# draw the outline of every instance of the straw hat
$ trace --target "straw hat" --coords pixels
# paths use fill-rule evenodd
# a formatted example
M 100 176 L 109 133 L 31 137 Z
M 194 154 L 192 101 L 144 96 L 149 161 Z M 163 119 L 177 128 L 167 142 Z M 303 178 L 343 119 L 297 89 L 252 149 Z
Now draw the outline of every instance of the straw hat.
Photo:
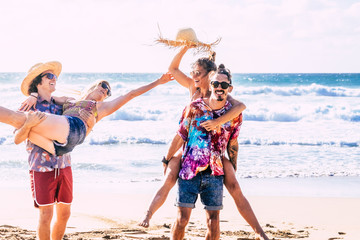
M 44 63 L 40 63 L 36 64 L 30 68 L 27 75 L 22 82 L 21 87 L 21 91 L 25 96 L 29 96 L 28 91 L 30 85 L 35 78 L 43 72 L 51 70 L 57 77 L 60 75 L 62 67 L 61 63 L 56 61 L 52 61 L 50 62 Z
M 197 38 L 195 31 L 191 28 L 182 28 L 184 29 L 179 29 L 179 30 L 176 36 L 176 40 L 171 40 L 163 38 L 160 32 L 159 39 L 156 40 L 157 43 L 165 44 L 167 46 L 171 48 L 175 48 L 179 47 L 186 46 L 194 48 L 200 52 L 212 52 L 212 47 L 220 42 L 221 38 L 217 39 L 215 42 L 211 43 L 206 43 L 200 42 Z

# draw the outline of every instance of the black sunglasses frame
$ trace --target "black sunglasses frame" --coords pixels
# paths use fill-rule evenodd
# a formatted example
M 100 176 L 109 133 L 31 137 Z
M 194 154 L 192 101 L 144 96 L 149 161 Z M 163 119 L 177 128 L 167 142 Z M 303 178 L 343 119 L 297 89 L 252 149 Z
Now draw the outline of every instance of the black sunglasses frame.
M 107 90 L 107 96 L 110 97 L 111 95 L 111 91 L 109 85 L 104 82 L 103 81 L 100 85 L 103 89 Z
M 218 88 L 219 86 L 220 85 L 222 89 L 227 89 L 232 85 L 226 82 L 212 81 L 211 84 L 214 88 Z

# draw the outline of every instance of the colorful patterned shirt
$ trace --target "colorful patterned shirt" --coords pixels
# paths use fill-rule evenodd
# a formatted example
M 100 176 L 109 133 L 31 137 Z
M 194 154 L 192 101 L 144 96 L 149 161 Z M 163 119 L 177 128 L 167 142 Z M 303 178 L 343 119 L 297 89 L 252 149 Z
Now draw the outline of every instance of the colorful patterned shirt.
M 47 151 L 32 143 L 28 139 L 26 149 L 30 155 L 28 159 L 30 170 L 41 172 L 47 172 L 52 171 L 56 168 L 63 168 L 71 166 L 71 159 L 70 154 L 66 154 L 62 156 L 54 156 L 47 152 Z M 62 114 L 62 106 L 56 104 L 53 98 L 51 98 L 50 103 L 46 100 L 42 99 L 39 95 L 37 102 L 35 111 L 38 111 L 60 115 Z
M 180 126 L 178 132 L 179 136 L 185 141 L 184 151 L 181 162 L 181 167 L 179 177 L 185 180 L 191 179 L 197 175 L 197 173 L 205 170 L 210 166 L 213 175 L 217 176 L 224 175 L 222 159 L 225 154 L 229 140 L 238 138 L 242 121 L 242 114 L 230 121 L 222 125 L 218 131 L 206 131 L 206 129 L 200 126 L 201 123 L 211 119 L 215 119 L 224 114 L 233 106 L 227 101 L 224 107 L 218 110 L 212 110 L 201 98 L 194 101 L 184 109 L 180 122 Z

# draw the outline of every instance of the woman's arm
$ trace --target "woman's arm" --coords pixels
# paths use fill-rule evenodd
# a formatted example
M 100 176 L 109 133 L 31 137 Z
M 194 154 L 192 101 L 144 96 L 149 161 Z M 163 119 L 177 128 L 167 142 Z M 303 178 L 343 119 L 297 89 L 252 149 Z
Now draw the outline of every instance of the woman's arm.
M 190 89 L 188 88 L 193 87 L 193 80 L 190 78 L 179 69 L 179 66 L 182 59 L 184 55 L 187 51 L 190 48 L 186 46 L 182 47 L 176 56 L 174 57 L 168 69 L 170 73 L 174 76 L 175 80 L 184 87 Z
M 228 100 L 232 105 L 231 109 L 228 111 L 223 115 L 216 119 L 209 120 L 202 123 L 200 125 L 206 129 L 208 131 L 215 130 L 217 126 L 219 126 L 229 121 L 230 121 L 240 115 L 246 108 L 245 104 L 241 102 L 236 100 L 229 95 L 228 96 Z
M 169 74 L 163 74 L 160 78 L 151 83 L 136 89 L 132 90 L 126 94 L 122 96 L 120 96 L 111 101 L 107 102 L 99 102 L 98 105 L 98 114 L 97 121 L 101 120 L 102 118 L 107 116 L 115 112 L 116 111 L 132 99 L 145 93 L 155 87 L 161 84 L 164 84 L 172 80 L 173 80 L 171 75 Z

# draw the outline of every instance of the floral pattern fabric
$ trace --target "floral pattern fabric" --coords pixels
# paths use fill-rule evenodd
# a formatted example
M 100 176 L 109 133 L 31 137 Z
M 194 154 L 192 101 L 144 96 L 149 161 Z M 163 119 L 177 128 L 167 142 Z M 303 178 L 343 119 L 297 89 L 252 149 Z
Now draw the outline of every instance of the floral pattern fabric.
M 197 175 L 197 173 L 205 170 L 210 166 L 213 175 L 217 176 L 224 175 L 222 159 L 225 154 L 229 140 L 238 138 L 240 127 L 242 123 L 242 114 L 230 121 L 222 125 L 220 129 L 208 132 L 205 128 L 201 127 L 200 124 L 208 120 L 215 119 L 224 114 L 233 106 L 227 101 L 224 107 L 218 110 L 212 110 L 201 98 L 194 101 L 184 109 L 180 122 L 178 134 L 185 142 L 184 150 L 181 162 L 181 167 L 179 177 L 185 180 L 191 179 Z
M 56 168 L 65 168 L 71 166 L 71 159 L 70 154 L 66 154 L 62 156 L 55 156 L 47 152 L 47 151 L 32 143 L 28 139 L 26 149 L 29 154 L 28 161 L 30 169 L 31 170 L 39 172 L 47 172 L 52 171 Z M 37 101 L 36 108 L 31 110 L 44 112 L 58 115 L 62 115 L 62 106 L 56 104 L 54 100 L 51 98 L 50 102 L 43 99 L 39 96 Z

